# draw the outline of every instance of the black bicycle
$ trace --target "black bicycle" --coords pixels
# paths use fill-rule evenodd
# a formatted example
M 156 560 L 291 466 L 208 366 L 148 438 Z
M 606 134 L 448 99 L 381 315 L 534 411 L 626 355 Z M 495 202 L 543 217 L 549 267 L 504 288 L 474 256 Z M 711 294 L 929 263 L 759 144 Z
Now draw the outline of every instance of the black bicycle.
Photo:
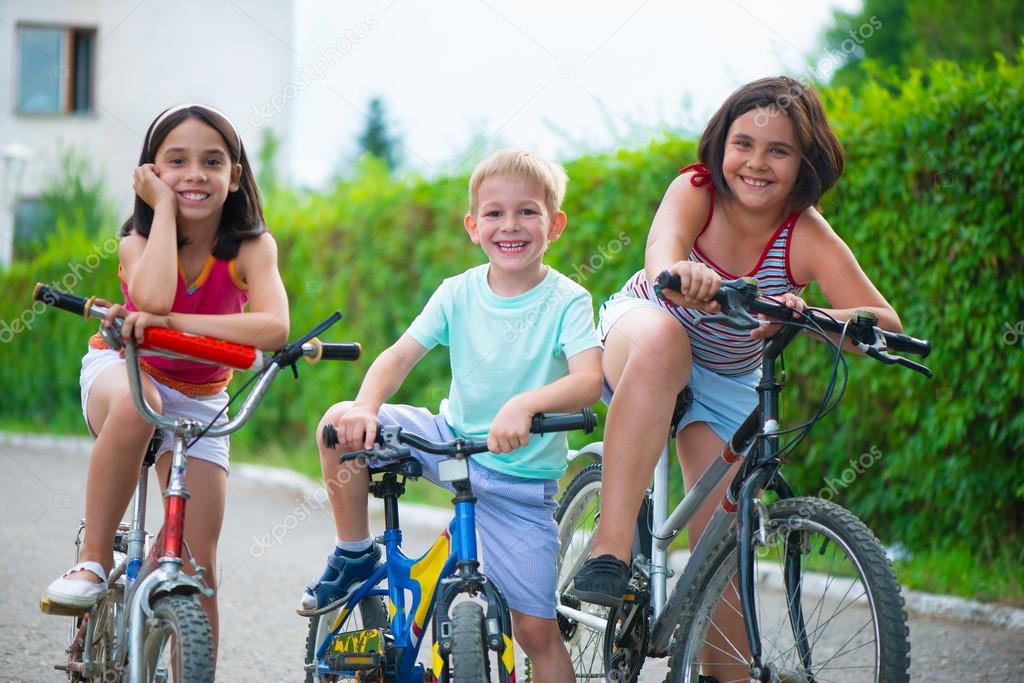
M 780 471 L 786 457 L 842 397 L 846 374 L 836 396 L 840 368 L 847 369 L 841 348 L 848 339 L 867 356 L 886 364 L 898 364 L 931 377 L 931 370 L 889 350 L 927 356 L 930 343 L 877 328 L 875 315 L 863 312 L 842 323 L 812 308 L 799 314 L 778 301 L 762 298 L 756 279 L 724 281 L 716 297 L 722 312 L 709 318 L 738 329 L 751 330 L 760 324 L 751 314 L 761 314 L 782 323 L 782 331 L 765 341 L 758 403 L 722 452 L 669 515 L 668 511 L 669 439 L 638 517 L 629 589 L 619 607 L 606 608 L 581 601 L 573 592 L 572 579 L 589 554 L 593 535 L 600 517 L 601 462 L 586 467 L 569 484 L 556 513 L 561 543 L 558 572 L 558 620 L 579 680 L 636 681 L 646 657 L 671 657 L 667 683 L 699 682 L 702 661 L 749 666 L 750 680 L 781 683 L 825 681 L 891 683 L 909 681 L 909 633 L 901 590 L 881 544 L 861 520 L 831 500 L 796 495 Z M 801 330 L 828 340 L 834 354 L 831 380 L 814 415 L 804 423 L 784 430 L 779 423 L 779 396 L 783 386 L 776 369 L 783 350 Z M 681 571 L 671 594 L 667 594 L 669 545 L 739 460 L 740 464 L 728 491 Z M 745 637 L 736 642 L 715 625 L 716 610 L 729 610 L 744 617 Z M 658 288 L 679 291 L 679 278 L 666 272 L 657 279 Z M 602 458 L 602 444 L 594 443 L 571 455 Z M 764 490 L 772 491 L 778 500 L 767 505 L 761 500 Z

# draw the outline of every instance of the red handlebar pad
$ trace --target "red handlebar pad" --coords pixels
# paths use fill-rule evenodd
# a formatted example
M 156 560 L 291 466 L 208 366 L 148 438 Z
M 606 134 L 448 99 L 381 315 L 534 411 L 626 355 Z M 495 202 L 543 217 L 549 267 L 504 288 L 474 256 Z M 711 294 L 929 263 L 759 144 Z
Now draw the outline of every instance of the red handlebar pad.
M 159 327 L 149 327 L 144 330 L 144 340 L 137 348 L 155 351 L 166 351 L 223 366 L 244 371 L 256 371 L 264 365 L 264 356 L 254 347 Z

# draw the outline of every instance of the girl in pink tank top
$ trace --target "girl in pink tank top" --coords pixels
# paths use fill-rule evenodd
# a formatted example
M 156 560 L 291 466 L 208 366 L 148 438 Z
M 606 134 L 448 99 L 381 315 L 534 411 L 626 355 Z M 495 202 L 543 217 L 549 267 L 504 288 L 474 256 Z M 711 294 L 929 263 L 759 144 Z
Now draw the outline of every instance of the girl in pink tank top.
M 123 318 L 122 336 L 140 339 L 148 326 L 160 326 L 275 350 L 284 345 L 289 331 L 288 300 L 278 269 L 276 243 L 265 227 L 259 193 L 239 134 L 223 113 L 206 105 L 188 104 L 167 109 L 150 124 L 132 182 L 136 194 L 134 212 L 121 229 L 119 277 L 124 303 L 112 305 L 106 324 L 116 317 Z M 129 501 L 153 427 L 136 412 L 129 392 L 124 361 L 95 336 L 83 361 L 82 382 L 83 409 L 90 431 L 96 435 L 86 487 L 86 532 L 79 563 L 48 587 L 44 597 L 50 603 L 84 610 L 105 591 L 105 574 L 111 569 L 113 535 Z M 206 582 L 216 588 L 216 546 L 223 516 L 228 465 L 228 439 L 203 437 L 190 448 L 186 484 L 192 496 L 185 539 L 199 565 L 207 568 Z M 183 360 L 147 357 L 143 385 L 150 405 L 167 415 L 211 419 L 227 404 L 226 388 L 231 373 L 223 368 Z M 216 598 L 202 598 L 216 643 L 218 628 Z M 166 482 L 170 457 L 157 459 L 160 482 Z
M 703 314 L 719 310 L 713 298 L 723 279 L 754 274 L 768 291 L 799 311 L 806 305 L 799 295 L 805 284 L 816 280 L 834 308 L 826 312 L 842 321 L 858 310 L 871 310 L 885 329 L 901 330 L 899 318 L 815 206 L 843 172 L 843 152 L 815 92 L 798 81 L 783 77 L 762 79 L 741 87 L 726 100 L 703 131 L 698 150 L 700 164 L 690 166 L 669 186 L 649 231 L 644 266 L 601 310 L 601 330 L 605 346 L 603 363 L 608 389 L 613 390 L 605 431 L 601 521 L 588 559 L 575 579 L 576 593 L 595 603 L 614 605 L 625 590 L 635 518 L 670 426 L 677 394 L 690 383 L 695 402 L 678 423 L 677 446 L 686 486 L 692 486 L 755 404 L 763 340 L 777 331 L 777 324 L 746 333 L 702 322 Z M 739 608 L 720 611 L 704 652 L 737 653 L 705 659 L 703 681 L 748 679 L 749 655 Z M 732 477 L 728 476 L 688 527 L 691 546 L 696 542 Z M 683 293 L 666 292 L 669 302 L 655 297 L 650 284 L 665 269 L 680 275 Z

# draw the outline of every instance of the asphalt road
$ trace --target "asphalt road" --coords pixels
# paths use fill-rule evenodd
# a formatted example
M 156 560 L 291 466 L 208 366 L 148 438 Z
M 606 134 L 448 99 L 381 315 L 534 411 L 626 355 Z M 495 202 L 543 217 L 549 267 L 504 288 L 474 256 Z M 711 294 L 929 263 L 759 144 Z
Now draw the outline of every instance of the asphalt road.
M 333 541 L 333 529 L 321 498 L 301 493 L 301 482 L 293 477 L 294 488 L 258 483 L 241 475 L 230 478 L 227 514 L 220 546 L 221 640 L 217 679 L 226 683 L 248 681 L 301 681 L 306 622 L 292 611 L 304 583 L 315 578 Z M 82 446 L 75 443 L 67 447 L 0 447 L 0 681 L 45 682 L 67 680 L 52 666 L 62 659 L 70 619 L 43 615 L 37 608 L 39 595 L 46 584 L 73 562 L 73 539 L 84 504 L 84 484 L 87 456 Z M 1024 681 L 1024 634 L 980 625 L 911 615 L 912 680 L 933 683 L 972 681 Z M 436 537 L 438 515 L 412 514 L 404 517 L 406 544 L 412 548 L 425 547 Z M 641 679 L 645 683 L 663 680 L 666 666 L 662 660 L 649 661 Z M 150 528 L 155 528 L 160 516 L 158 495 L 151 495 Z

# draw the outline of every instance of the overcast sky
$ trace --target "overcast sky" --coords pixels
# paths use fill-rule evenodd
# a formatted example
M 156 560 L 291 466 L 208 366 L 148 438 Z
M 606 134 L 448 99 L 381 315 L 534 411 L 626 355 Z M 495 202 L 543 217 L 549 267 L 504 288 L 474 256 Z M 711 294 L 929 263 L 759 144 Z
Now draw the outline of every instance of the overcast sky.
M 730 91 L 750 80 L 783 72 L 799 77 L 827 57 L 819 48 L 821 35 L 834 9 L 854 10 L 860 0 L 701 1 L 483 0 L 333 2 L 326 0 L 298 0 L 295 26 L 295 87 L 291 92 L 293 139 L 290 163 L 293 182 L 318 186 L 355 154 L 355 140 L 363 125 L 368 102 L 373 95 L 383 98 L 394 130 L 402 136 L 405 164 L 430 175 L 471 169 L 478 146 L 487 152 L 499 145 L 523 145 L 563 160 L 586 151 L 641 144 L 665 128 L 698 130 Z

